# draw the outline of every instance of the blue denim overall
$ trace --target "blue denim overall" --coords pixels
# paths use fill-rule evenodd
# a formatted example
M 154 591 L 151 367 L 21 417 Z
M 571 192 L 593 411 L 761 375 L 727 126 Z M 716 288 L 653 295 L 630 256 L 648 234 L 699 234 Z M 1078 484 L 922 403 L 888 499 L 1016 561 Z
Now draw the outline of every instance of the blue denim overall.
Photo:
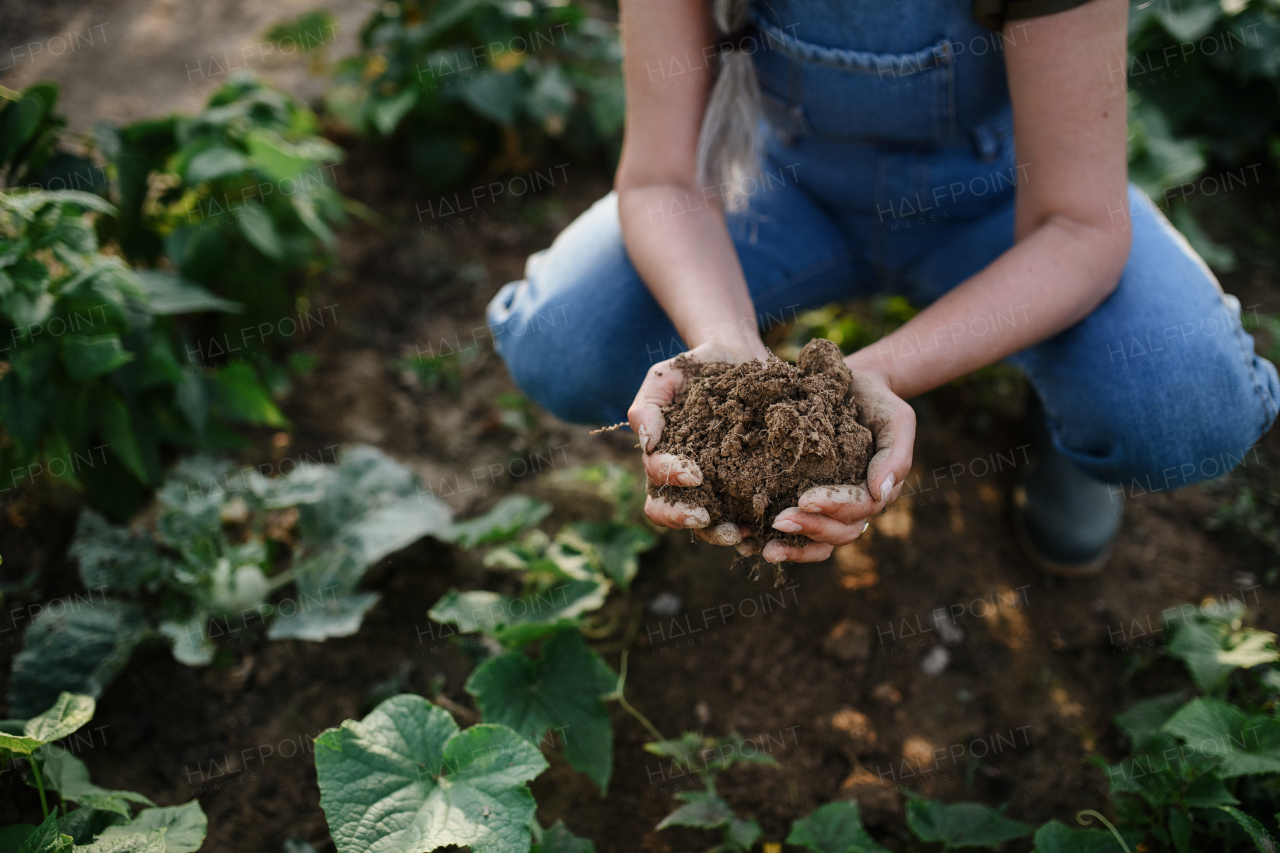
M 970 19 L 970 0 L 770 0 L 751 7 L 757 36 L 742 47 L 753 54 L 769 129 L 766 160 L 758 180 L 741 185 L 750 205 L 727 220 L 758 315 L 765 324 L 823 304 L 882 293 L 902 294 L 921 307 L 987 266 L 1013 244 L 1015 187 L 1026 169 L 1016 161 L 1003 52 L 1006 39 Z M 1223 295 L 1205 264 L 1146 197 L 1131 185 L 1132 250 L 1118 288 L 1096 311 L 1075 326 L 1008 359 L 1025 372 L 1044 403 L 1048 427 L 1057 448 L 1099 480 L 1150 490 L 1172 488 L 1220 475 L 1238 463 L 1277 417 L 1280 386 L 1275 366 L 1255 354 L 1252 339 L 1241 327 L 1239 300 Z M 649 366 L 685 349 L 674 328 L 633 268 L 623 244 L 615 196 L 611 192 L 570 225 L 549 248 L 530 257 L 524 280 L 507 284 L 489 305 L 488 318 L 497 349 L 518 385 L 535 401 L 564 420 L 582 423 L 621 422 Z M 651 86 L 685 86 L 697 59 L 650 67 Z M 693 197 L 652 212 L 674 230 L 706 212 Z M 988 319 L 993 327 L 1016 322 L 1035 306 L 1013 306 Z M 974 324 L 956 334 L 985 334 Z

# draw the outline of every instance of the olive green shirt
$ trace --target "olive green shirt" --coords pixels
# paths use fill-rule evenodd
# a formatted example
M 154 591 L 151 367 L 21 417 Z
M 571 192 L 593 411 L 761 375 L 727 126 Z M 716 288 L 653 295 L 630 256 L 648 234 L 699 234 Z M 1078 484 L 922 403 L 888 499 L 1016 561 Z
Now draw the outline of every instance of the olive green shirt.
M 973 16 L 982 25 L 992 30 L 1000 30 L 1006 21 L 1038 17 L 1068 10 L 1084 4 L 1087 0 L 973 0 Z

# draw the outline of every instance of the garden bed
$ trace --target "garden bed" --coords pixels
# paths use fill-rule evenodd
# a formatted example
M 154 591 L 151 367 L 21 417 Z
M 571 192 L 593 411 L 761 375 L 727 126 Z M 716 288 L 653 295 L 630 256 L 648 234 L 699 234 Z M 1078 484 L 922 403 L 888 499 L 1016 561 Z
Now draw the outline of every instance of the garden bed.
M 749 581 L 730 553 L 670 531 L 644 556 L 629 599 L 639 626 L 631 650 L 627 697 L 668 738 L 687 730 L 743 734 L 782 766 L 734 768 L 717 785 L 738 813 L 757 816 L 767 841 L 781 841 L 791 821 L 834 799 L 859 763 L 864 819 L 894 829 L 896 796 L 872 797 L 889 782 L 938 799 L 1008 803 L 1009 817 L 1036 822 L 1106 805 L 1106 772 L 1085 763 L 1087 756 L 1121 754 L 1111 717 L 1136 698 L 1186 683 L 1167 662 L 1133 673 L 1131 654 L 1155 640 L 1163 610 L 1208 596 L 1243 600 L 1261 627 L 1280 625 L 1280 595 L 1262 580 L 1276 560 L 1255 541 L 1203 529 L 1224 495 L 1204 486 L 1130 500 L 1116 555 L 1101 577 L 1082 581 L 1058 581 L 1033 571 L 1014 545 L 1009 523 L 1009 489 L 1028 457 L 1017 394 L 983 405 L 963 386 L 921 399 L 915 466 L 901 500 L 862 539 L 819 566 L 792 566 L 787 588 Z M 641 470 L 628 432 L 596 437 L 522 404 L 483 332 L 483 306 L 502 284 L 521 275 L 524 259 L 607 189 L 607 175 L 584 175 L 517 206 L 498 205 L 477 221 L 433 230 L 414 213 L 429 194 L 407 189 L 400 165 L 358 148 L 337 172 L 340 189 L 391 220 L 385 232 L 362 224 L 339 236 L 339 269 L 310 300 L 313 306 L 334 306 L 335 326 L 311 332 L 299 345 L 317 361 L 281 407 L 297 427 L 290 440 L 266 432 L 244 462 L 277 466 L 354 440 L 376 444 L 406 463 L 462 517 L 515 490 L 555 502 L 551 524 L 606 511 L 542 484 L 538 472 L 607 460 Z M 461 689 L 472 664 L 425 614 L 449 588 L 493 588 L 503 576 L 481 566 L 480 555 L 426 540 L 382 562 L 364 582 L 383 596 L 356 636 L 314 643 L 249 636 L 221 650 L 213 668 L 184 668 L 164 648 L 145 649 L 99 702 L 92 744 L 79 753 L 100 786 L 137 790 L 164 806 L 198 798 L 210 818 L 206 850 L 279 852 L 291 836 L 332 851 L 320 805 L 310 739 L 399 691 L 443 696 L 463 726 L 475 721 L 473 700 Z M 616 736 L 613 777 L 607 800 L 561 758 L 532 784 L 543 825 L 560 818 L 603 851 L 700 850 L 710 838 L 697 830 L 654 830 L 688 780 L 641 747 L 650 736 L 619 708 L 611 705 Z M 66 510 L 13 503 L 0 530 L 3 578 L 10 584 L 40 570 L 28 600 L 41 603 L 77 592 L 75 571 L 62 552 L 73 524 Z M 1 776 L 0 824 L 38 814 L 37 796 L 9 771 Z M 1273 310 L 1280 292 L 1269 275 L 1252 270 L 1227 282 L 1245 303 Z M 472 345 L 475 352 L 413 374 L 403 363 Z M 1245 477 L 1270 465 L 1280 447 L 1273 432 L 1250 456 Z M 21 632 L 25 599 L 6 602 L 5 638 Z M 665 592 L 679 596 L 679 611 L 640 610 Z M 934 627 L 929 615 L 940 606 L 955 617 L 950 629 Z M 0 667 L 6 676 L 19 643 L 3 640 Z M 939 675 L 922 672 L 921 660 L 945 658 Z

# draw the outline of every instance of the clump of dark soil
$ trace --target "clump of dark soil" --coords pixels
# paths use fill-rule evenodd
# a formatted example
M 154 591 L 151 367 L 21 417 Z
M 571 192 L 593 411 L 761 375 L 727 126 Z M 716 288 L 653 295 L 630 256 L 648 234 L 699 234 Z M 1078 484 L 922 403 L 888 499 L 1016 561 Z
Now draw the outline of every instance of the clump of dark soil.
M 666 425 L 656 450 L 693 459 L 703 473 L 703 483 L 697 487 L 649 486 L 650 494 L 708 509 L 711 525 L 727 522 L 749 526 L 761 547 L 774 538 L 787 545 L 801 545 L 810 541 L 802 534 L 783 534 L 770 527 L 778 512 L 798 505 L 799 495 L 814 486 L 864 483 L 873 443 L 871 432 L 857 420 L 858 410 L 849 393 L 852 377 L 835 343 L 817 338 L 804 347 L 795 366 L 774 358 L 767 362 L 753 361 L 735 365 L 722 362 L 699 363 L 684 356 L 676 362 L 686 379 L 672 404 L 664 409 Z

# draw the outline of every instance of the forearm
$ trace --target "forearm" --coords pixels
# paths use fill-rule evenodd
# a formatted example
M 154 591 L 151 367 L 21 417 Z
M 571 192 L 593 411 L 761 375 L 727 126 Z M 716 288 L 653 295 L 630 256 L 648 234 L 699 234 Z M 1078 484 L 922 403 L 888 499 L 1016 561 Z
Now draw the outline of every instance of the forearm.
M 952 290 L 891 334 L 845 359 L 850 368 L 879 371 L 893 391 L 904 399 L 923 393 L 1047 339 L 1085 318 L 1115 289 L 1128 252 L 1127 232 L 1084 226 L 1058 218 L 1048 220 L 981 271 Z
M 689 348 L 710 342 L 746 345 L 756 358 L 768 355 L 759 337 L 753 304 L 732 242 L 715 199 L 708 199 L 693 185 L 657 184 L 625 188 L 619 190 L 619 210 L 625 246 L 634 266 Z

